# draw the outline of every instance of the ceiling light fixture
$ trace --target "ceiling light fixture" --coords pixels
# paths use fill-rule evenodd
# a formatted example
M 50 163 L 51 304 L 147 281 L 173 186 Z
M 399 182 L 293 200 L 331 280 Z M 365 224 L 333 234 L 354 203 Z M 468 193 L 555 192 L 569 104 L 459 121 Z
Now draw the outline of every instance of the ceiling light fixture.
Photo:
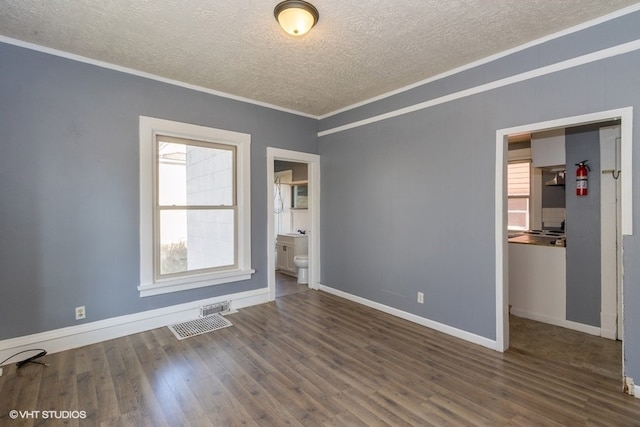
M 299 0 L 285 0 L 278 4 L 274 10 L 274 16 L 284 31 L 293 36 L 301 36 L 305 34 L 318 22 L 319 16 L 318 10 L 311 4 L 305 1 Z

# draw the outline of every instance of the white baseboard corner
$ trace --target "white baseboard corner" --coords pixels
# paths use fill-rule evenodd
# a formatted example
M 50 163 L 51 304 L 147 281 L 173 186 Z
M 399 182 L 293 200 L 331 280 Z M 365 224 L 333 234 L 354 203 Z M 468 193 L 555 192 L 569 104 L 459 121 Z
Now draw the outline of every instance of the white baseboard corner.
M 640 398 L 640 387 L 639 385 L 635 385 L 634 382 L 633 378 L 626 376 L 625 376 L 623 380 L 623 391 L 628 394 L 637 398 Z
M 198 318 L 201 306 L 224 301 L 230 301 L 230 309 L 235 310 L 268 302 L 269 298 L 268 288 L 261 289 L 220 296 L 142 312 L 116 317 L 64 328 L 4 340 L 0 341 L 0 361 L 4 360 L 21 351 L 37 348 L 45 349 L 49 354 L 80 347 L 177 323 Z M 5 364 L 14 363 L 17 360 L 8 360 Z
M 358 303 L 386 313 L 438 331 L 493 350 L 497 350 L 497 342 L 493 340 L 459 329 L 410 313 L 385 305 L 327 286 L 320 284 L 319 289 L 326 292 Z

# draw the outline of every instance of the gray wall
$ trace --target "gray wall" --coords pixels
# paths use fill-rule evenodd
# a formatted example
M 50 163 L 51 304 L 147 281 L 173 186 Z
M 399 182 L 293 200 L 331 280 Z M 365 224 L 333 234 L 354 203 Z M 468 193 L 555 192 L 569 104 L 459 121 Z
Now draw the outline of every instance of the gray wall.
M 0 340 L 78 324 L 74 317 L 74 307 L 85 305 L 88 322 L 220 295 L 267 287 L 267 192 L 263 185 L 266 175 L 266 146 L 317 153 L 317 120 L 310 119 L 150 80 L 5 44 L 0 44 L 0 297 Z M 141 298 L 136 288 L 139 284 L 138 118 L 140 114 L 251 134 L 252 232 L 252 262 L 256 272 L 251 280 L 165 295 Z
M 629 106 L 640 108 L 640 51 L 621 55 L 523 81 L 340 132 L 324 134 L 320 139 L 319 150 L 322 160 L 322 282 L 328 286 L 491 339 L 495 339 L 495 262 L 495 130 Z M 568 59 L 640 38 L 640 13 L 635 13 L 512 54 L 462 72 L 322 120 L 319 129 L 327 130 Z M 640 285 L 640 239 L 635 234 L 624 238 L 625 294 L 625 359 L 627 375 L 640 379 Z M 634 223 L 638 225 L 640 186 L 640 173 L 634 175 Z M 635 131 L 634 165 L 638 163 L 640 141 Z M 425 292 L 425 304 L 416 303 L 417 291 Z M 638 129 L 640 122 L 636 113 L 633 126 Z
M 601 251 L 600 178 L 598 174 L 600 167 L 600 149 L 599 126 L 583 126 L 566 129 L 565 138 L 566 161 L 568 173 L 566 184 L 566 235 L 567 239 L 566 260 L 566 287 L 566 319 L 575 322 L 600 327 L 601 297 Z M 588 196 L 576 196 L 575 164 L 586 159 L 591 170 L 588 182 Z
M 266 192 L 259 191 L 265 178 L 267 146 L 322 154 L 322 282 L 333 287 L 491 339 L 495 339 L 495 135 L 497 129 L 629 106 L 640 109 L 640 53 L 636 51 L 510 85 L 335 134 L 316 139 L 315 132 L 346 124 L 640 38 L 640 13 L 634 13 L 527 49 L 317 122 L 313 120 L 189 90 L 0 43 L 0 127 L 2 140 L 0 162 L 0 340 L 75 324 L 73 307 L 87 305 L 87 322 L 208 297 L 266 286 Z M 138 119 L 139 114 L 233 130 L 252 134 L 252 255 L 257 274 L 249 281 L 142 299 L 138 295 Z M 636 235 L 624 237 L 625 353 L 627 375 L 640 379 L 640 242 Z M 639 222 L 640 173 L 634 173 L 634 224 Z M 416 303 L 416 292 L 425 292 L 425 305 Z M 638 139 L 636 135 L 633 163 L 638 164 Z M 640 128 L 636 113 L 633 126 Z

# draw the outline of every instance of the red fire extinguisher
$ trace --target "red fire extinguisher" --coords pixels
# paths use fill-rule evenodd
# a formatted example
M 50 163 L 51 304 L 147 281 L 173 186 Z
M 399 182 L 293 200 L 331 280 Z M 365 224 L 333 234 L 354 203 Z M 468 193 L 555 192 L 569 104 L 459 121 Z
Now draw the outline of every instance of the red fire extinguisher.
M 587 160 L 574 164 L 578 167 L 576 171 L 576 196 L 586 196 L 588 193 L 588 172 L 590 169 L 587 164 L 586 166 Z

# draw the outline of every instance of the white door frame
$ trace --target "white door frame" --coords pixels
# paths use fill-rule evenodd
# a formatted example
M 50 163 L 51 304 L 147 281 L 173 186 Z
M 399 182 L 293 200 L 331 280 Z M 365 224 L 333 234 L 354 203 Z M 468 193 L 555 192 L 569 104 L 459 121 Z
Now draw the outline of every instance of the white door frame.
M 509 302 L 508 285 L 508 257 L 506 211 L 506 183 L 507 153 L 508 135 L 529 133 L 601 122 L 617 119 L 621 120 L 621 221 L 621 235 L 633 235 L 632 210 L 633 201 L 632 184 L 632 145 L 633 111 L 632 107 L 618 109 L 552 120 L 503 129 L 496 131 L 495 209 L 496 283 L 496 350 L 503 352 L 509 348 L 509 327 L 508 306 Z M 621 298 L 623 298 L 624 282 L 623 276 Z M 624 339 L 623 341 L 623 373 L 624 371 Z
M 320 163 L 320 155 L 282 149 L 267 147 L 267 207 L 268 211 L 267 226 L 268 282 L 269 298 L 270 302 L 276 299 L 275 259 L 275 248 L 276 242 L 274 226 L 274 202 L 273 198 L 274 178 L 274 160 L 279 160 L 300 163 L 306 163 L 308 167 L 308 202 L 309 224 L 308 240 L 309 270 L 309 289 L 319 289 L 320 281 Z
M 621 195 L 619 177 L 619 157 L 620 127 L 616 126 L 600 127 L 600 170 L 595 172 L 599 174 L 601 190 L 600 201 L 601 231 L 601 311 L 600 316 L 601 336 L 613 340 L 622 338 L 621 325 L 619 321 L 621 310 L 618 303 L 620 299 L 621 258 L 622 246 L 620 228 L 620 199 Z

